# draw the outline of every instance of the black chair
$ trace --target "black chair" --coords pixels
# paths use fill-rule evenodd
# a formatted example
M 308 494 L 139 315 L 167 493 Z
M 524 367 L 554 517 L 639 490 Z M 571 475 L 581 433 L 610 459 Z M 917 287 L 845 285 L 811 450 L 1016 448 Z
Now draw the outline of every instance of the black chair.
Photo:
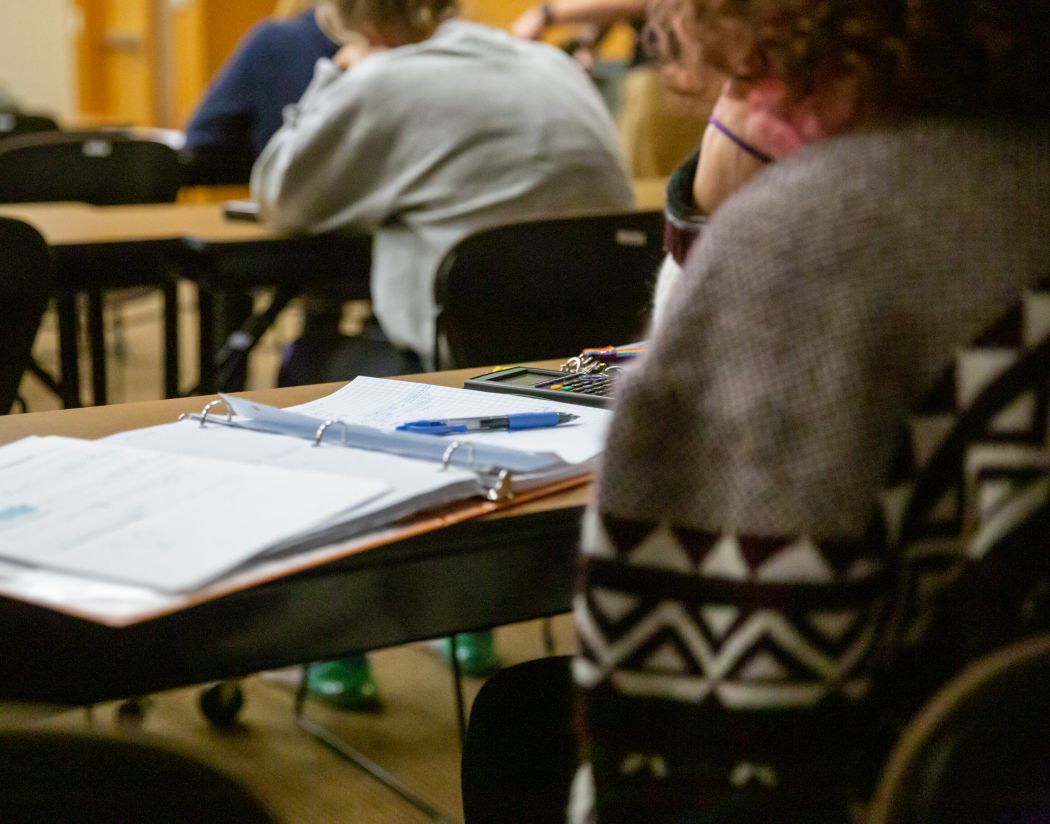
M 181 169 L 176 151 L 161 140 L 143 139 L 118 132 L 32 133 L 0 142 L 0 203 L 79 201 L 99 206 L 173 202 L 181 184 Z M 81 404 L 76 340 L 78 325 L 76 298 L 81 292 L 88 295 L 88 324 L 92 357 L 94 401 L 98 405 L 106 402 L 105 348 L 103 330 L 103 300 L 104 290 L 140 286 L 160 287 L 165 297 L 166 394 L 176 395 L 177 364 L 176 279 L 170 267 L 168 254 L 159 249 L 150 254 L 115 243 L 92 248 L 91 253 L 55 254 L 55 295 L 60 327 L 63 401 L 67 407 Z
M 0 360 L 0 414 L 6 414 L 14 403 L 23 374 L 31 366 L 31 352 L 38 328 L 50 295 L 50 264 L 47 245 L 37 231 L 28 225 L 16 220 L 0 218 L 0 247 L 3 251 L 2 275 L 0 279 L 0 338 L 3 342 L 4 355 Z
M 958 822 L 1008 822 L 1012 824 L 1040 824 L 1050 820 L 1050 701 L 1045 687 L 1050 679 L 1050 634 L 1031 637 L 974 662 L 936 693 L 905 729 L 888 761 L 869 811 L 869 824 L 954 824 Z
M 253 146 L 247 142 L 243 145 L 235 147 L 205 146 L 181 149 L 179 155 L 180 161 L 183 167 L 184 185 L 191 186 L 235 186 L 248 184 L 256 156 L 256 152 Z
M 55 120 L 47 116 L 8 111 L 10 112 L 0 112 L 0 139 L 6 139 L 26 134 L 45 132 L 59 132 L 59 127 Z
M 66 132 L 27 134 L 5 140 L 0 146 L 0 202 L 11 203 L 77 201 L 97 205 L 143 204 L 173 201 L 181 185 L 181 170 L 176 152 L 163 141 L 133 137 L 121 132 Z
M 529 661 L 496 673 L 483 684 L 474 701 L 462 752 L 461 781 L 465 824 L 561 824 L 565 822 L 570 787 L 577 763 L 573 723 L 575 697 L 568 656 L 559 656 Z
M 87 735 L 20 731 L 0 733 L 0 820 L 12 824 L 34 824 L 38 822 L 65 822 L 69 824 L 108 824 L 112 822 L 135 822 L 139 824 L 174 824 L 191 821 L 200 824 L 276 824 L 277 819 L 261 802 L 226 775 L 187 756 L 142 743 Z
M 510 224 L 478 232 L 457 244 L 446 256 L 438 270 L 434 292 L 437 307 L 436 348 L 439 369 L 570 356 L 587 347 L 637 341 L 644 329 L 651 300 L 652 282 L 662 258 L 663 216 L 655 211 L 569 217 Z

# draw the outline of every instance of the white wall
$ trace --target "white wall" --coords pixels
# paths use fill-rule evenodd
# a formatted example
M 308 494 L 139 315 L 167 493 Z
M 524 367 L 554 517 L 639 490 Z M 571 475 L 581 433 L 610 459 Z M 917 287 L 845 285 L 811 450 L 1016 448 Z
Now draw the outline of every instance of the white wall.
M 67 118 L 76 111 L 74 73 L 75 57 L 73 31 L 75 18 L 66 0 L 0 0 L 0 81 L 16 98 L 24 109 L 49 113 Z

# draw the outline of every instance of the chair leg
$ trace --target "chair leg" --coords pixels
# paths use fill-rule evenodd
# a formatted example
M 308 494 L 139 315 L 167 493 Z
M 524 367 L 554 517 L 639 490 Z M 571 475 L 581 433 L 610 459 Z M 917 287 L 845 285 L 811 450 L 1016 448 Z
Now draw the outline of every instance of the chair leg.
M 459 660 L 456 635 L 450 636 L 450 665 L 453 681 L 453 691 L 455 700 L 457 717 L 457 729 L 459 738 L 460 750 L 462 750 L 465 740 L 467 724 L 465 699 L 463 689 L 463 679 L 461 667 Z
M 308 665 L 304 665 L 294 704 L 294 715 L 296 726 L 327 747 L 343 759 L 351 763 L 394 792 L 433 821 L 443 824 L 450 824 L 454 819 L 442 812 L 425 801 L 390 772 L 351 746 L 345 741 L 322 725 L 304 716 L 307 691 Z
M 90 291 L 88 295 L 88 332 L 89 336 L 92 367 L 93 402 L 97 406 L 105 405 L 107 401 L 106 372 L 105 332 L 104 321 L 104 297 L 101 291 Z
M 547 657 L 552 657 L 556 655 L 556 645 L 553 630 L 553 621 L 550 617 L 542 619 L 541 627 L 544 651 Z
M 77 295 L 72 292 L 59 294 L 56 298 L 56 310 L 59 326 L 60 370 L 61 376 L 61 395 L 64 408 L 76 408 L 82 405 L 80 395 L 79 356 L 78 344 L 79 322 L 77 311 Z
M 165 380 L 164 392 L 166 398 L 174 398 L 179 396 L 179 346 L 178 323 L 178 305 L 177 282 L 173 280 L 163 286 L 164 314 L 164 358 Z
M 34 358 L 30 362 L 26 370 L 36 377 L 48 390 L 61 399 L 63 396 L 63 389 L 59 382 L 50 374 L 44 370 Z

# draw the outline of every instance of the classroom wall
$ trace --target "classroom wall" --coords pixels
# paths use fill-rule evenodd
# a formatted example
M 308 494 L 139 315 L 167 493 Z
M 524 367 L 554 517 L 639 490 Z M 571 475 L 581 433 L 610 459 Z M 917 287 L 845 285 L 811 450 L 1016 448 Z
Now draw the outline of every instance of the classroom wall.
M 4 19 L 16 23 L 0 30 L 0 79 L 6 78 L 5 65 L 11 64 L 14 92 L 22 93 L 22 78 L 52 90 L 46 94 L 35 89 L 21 96 L 42 101 L 59 114 L 75 113 L 80 124 L 129 124 L 183 127 L 218 68 L 224 63 L 241 37 L 254 23 L 273 12 L 277 0 L 0 0 L 0 11 L 9 11 Z M 460 0 L 465 18 L 505 27 L 536 0 Z M 77 22 L 75 33 L 63 38 L 64 8 Z M 623 44 L 606 50 L 606 57 L 617 58 L 626 55 L 630 32 Z M 572 32 L 563 27 L 551 33 L 554 42 L 565 40 Z
M 0 81 L 26 109 L 45 111 L 64 118 L 76 109 L 75 97 L 73 28 L 76 19 L 67 0 L 0 0 Z

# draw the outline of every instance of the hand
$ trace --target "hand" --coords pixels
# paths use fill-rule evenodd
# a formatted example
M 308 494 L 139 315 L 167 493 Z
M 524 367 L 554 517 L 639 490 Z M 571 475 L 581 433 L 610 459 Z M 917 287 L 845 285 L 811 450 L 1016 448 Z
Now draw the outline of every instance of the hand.
M 541 38 L 547 26 L 549 14 L 543 5 L 531 7 L 522 14 L 511 24 L 510 31 L 513 36 L 521 39 L 536 40 Z
M 693 185 L 694 200 L 700 211 L 709 216 L 733 193 L 745 183 L 763 164 L 760 160 L 743 150 L 713 126 L 708 125 L 701 142 L 700 157 Z M 732 80 L 724 85 L 721 95 L 716 102 L 711 116 L 717 119 L 729 130 L 750 144 L 752 136 L 749 127 L 751 115 L 745 89 Z
M 372 45 L 362 37 L 361 40 L 355 39 L 340 48 L 332 58 L 333 63 L 339 68 L 345 71 L 368 56 L 385 50 L 383 46 Z

